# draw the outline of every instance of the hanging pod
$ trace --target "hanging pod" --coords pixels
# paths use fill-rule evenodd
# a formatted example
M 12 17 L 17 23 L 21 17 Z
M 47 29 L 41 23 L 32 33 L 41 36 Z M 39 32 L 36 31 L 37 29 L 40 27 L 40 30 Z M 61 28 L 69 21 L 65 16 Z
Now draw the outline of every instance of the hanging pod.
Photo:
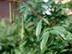
M 11 6 L 11 2 L 9 2 L 9 9 L 10 19 L 10 23 L 13 23 L 12 15 Z
M 23 15 L 22 17 L 22 26 L 21 37 L 22 41 L 24 38 L 24 32 L 25 34 L 24 28 L 24 24 Z

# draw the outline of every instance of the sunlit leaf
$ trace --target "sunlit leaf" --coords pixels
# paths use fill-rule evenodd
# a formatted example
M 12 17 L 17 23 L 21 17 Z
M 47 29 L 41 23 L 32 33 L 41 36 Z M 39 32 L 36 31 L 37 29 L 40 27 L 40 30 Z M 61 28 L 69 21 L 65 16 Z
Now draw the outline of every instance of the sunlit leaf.
M 36 31 L 36 36 L 39 36 L 41 31 L 42 25 L 42 20 L 40 20 L 37 26 Z
M 48 24 L 49 24 L 49 21 L 48 20 L 44 18 L 43 20 Z
M 49 36 L 49 32 L 47 32 L 43 34 L 43 38 L 40 44 L 41 51 L 43 48 L 44 48 L 47 42 Z

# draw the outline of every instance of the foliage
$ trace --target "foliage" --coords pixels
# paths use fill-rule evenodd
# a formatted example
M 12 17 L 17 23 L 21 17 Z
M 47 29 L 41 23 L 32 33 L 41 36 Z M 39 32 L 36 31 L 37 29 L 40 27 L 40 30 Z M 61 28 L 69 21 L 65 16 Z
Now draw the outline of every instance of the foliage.
M 49 2 L 45 2 L 41 0 L 36 0 L 38 1 L 28 1 L 26 6 L 25 4 L 19 2 L 17 3 L 20 3 L 20 7 L 18 11 L 20 12 L 20 15 L 16 18 L 13 19 L 13 24 L 5 25 L 4 21 L 3 19 L 0 23 L 0 36 L 1 34 L 0 39 L 0 54 L 66 54 L 64 53 L 68 54 L 71 54 L 72 50 L 72 36 L 71 32 L 72 34 L 71 28 L 72 26 L 70 25 L 71 23 L 71 16 L 67 16 L 65 13 L 67 12 L 66 7 L 64 4 L 60 3 L 60 0 L 58 4 L 54 4 L 56 3 L 52 0 L 47 1 Z M 45 13 L 46 9 L 42 6 L 46 6 L 47 8 L 54 9 L 54 11 L 50 10 L 49 12 L 51 12 L 51 15 L 46 14 L 48 13 L 43 14 L 44 11 Z M 25 33 L 21 34 L 21 32 L 24 30 L 21 28 L 25 27 L 24 28 Z M 24 35 L 24 39 L 22 41 L 21 36 L 22 35 Z M 23 23 L 25 24 L 23 26 L 22 22 Z M 23 20 L 23 22 L 21 21 Z M 23 16 L 23 19 L 22 18 Z

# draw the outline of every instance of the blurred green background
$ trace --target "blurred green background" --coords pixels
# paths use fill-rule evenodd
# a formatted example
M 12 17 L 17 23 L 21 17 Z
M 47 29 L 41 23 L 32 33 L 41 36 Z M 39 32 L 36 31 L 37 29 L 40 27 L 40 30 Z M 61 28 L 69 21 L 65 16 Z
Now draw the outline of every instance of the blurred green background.
M 68 15 L 67 16 L 68 12 L 67 8 L 71 10 L 72 10 L 71 4 L 72 6 L 72 1 L 68 2 L 64 4 L 61 3 L 61 0 L 59 0 L 57 4 L 56 4 L 54 0 L 50 0 L 47 2 L 45 2 L 41 0 L 36 0 L 38 1 L 32 0 L 34 1 L 29 1 L 26 3 L 29 7 L 28 7 L 22 3 L 18 2 L 19 5 L 20 3 L 20 6 L 18 10 L 16 11 L 21 13 L 19 15 L 18 17 L 14 17 L 13 19 L 13 15 L 12 13 L 12 18 L 11 16 L 13 22 L 12 24 L 10 23 L 8 18 L 6 19 L 6 18 L 1 19 L 0 22 L 0 54 L 72 54 L 72 46 L 71 47 L 68 43 L 69 41 L 72 45 L 72 15 L 70 15 L 72 14 Z M 42 20 L 40 19 L 39 19 L 37 15 L 35 15 L 33 11 L 29 8 L 30 7 L 33 8 L 34 11 L 44 19 L 45 19 L 45 23 L 46 22 L 53 28 L 55 29 L 53 31 L 52 29 L 48 27 L 49 26 L 42 21 L 43 22 L 39 22 Z M 24 28 L 25 34 L 24 32 L 24 37 L 23 41 L 21 38 L 22 24 L 22 23 L 22 15 L 23 17 Z M 36 29 L 38 29 L 38 33 L 40 31 L 40 32 L 39 36 L 36 36 L 36 31 L 37 33 Z M 57 34 L 59 34 L 67 41 L 62 40 L 60 36 Z M 48 13 L 44 13 L 48 10 L 49 13 L 47 14 Z M 5 21 L 6 21 L 6 20 L 8 21 L 7 25 Z M 48 33 L 45 32 L 49 32 L 49 36 L 48 38 Z M 41 31 L 39 30 L 41 29 Z

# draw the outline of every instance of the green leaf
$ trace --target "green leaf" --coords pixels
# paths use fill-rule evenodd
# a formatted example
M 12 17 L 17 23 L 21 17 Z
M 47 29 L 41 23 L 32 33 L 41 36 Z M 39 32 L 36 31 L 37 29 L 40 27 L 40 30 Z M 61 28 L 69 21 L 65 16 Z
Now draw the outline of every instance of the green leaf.
M 36 6 L 35 3 L 31 1 L 26 2 L 33 7 L 35 10 Z
M 68 13 L 68 10 L 66 8 L 62 8 L 63 12 L 62 10 L 63 13 Z
M 66 29 L 65 31 L 64 27 L 60 26 L 55 26 L 57 27 L 53 27 L 53 29 L 59 31 L 63 33 L 66 33 Z
M 41 54 L 43 54 L 47 48 L 47 45 L 42 51 L 41 49 Z
M 47 28 L 43 30 L 43 33 L 48 31 L 52 29 L 51 28 Z
M 60 49 L 58 48 L 62 45 L 54 45 L 56 46 L 51 46 L 50 50 L 51 49 Z
M 64 49 L 59 52 L 63 53 L 61 52 L 66 52 L 67 50 L 68 49 Z
M 43 20 L 48 24 L 49 24 L 49 21 L 48 20 L 44 18 Z
M 24 21 L 26 21 L 27 17 L 27 11 L 25 11 L 24 17 Z
M 57 12 L 62 8 L 60 7 L 56 9 L 56 13 Z
M 49 32 L 47 32 L 43 34 L 43 38 L 40 45 L 41 50 L 44 48 L 47 42 L 49 36 Z
M 0 46 L 0 52 L 2 50 L 2 46 Z
M 40 20 L 37 26 L 36 31 L 36 36 L 39 36 L 41 31 L 42 25 L 42 20 Z
M 36 26 L 37 26 L 38 22 L 36 18 L 33 18 L 33 21 Z
M 60 34 L 60 32 L 56 30 L 51 30 L 50 32 L 53 34 Z

